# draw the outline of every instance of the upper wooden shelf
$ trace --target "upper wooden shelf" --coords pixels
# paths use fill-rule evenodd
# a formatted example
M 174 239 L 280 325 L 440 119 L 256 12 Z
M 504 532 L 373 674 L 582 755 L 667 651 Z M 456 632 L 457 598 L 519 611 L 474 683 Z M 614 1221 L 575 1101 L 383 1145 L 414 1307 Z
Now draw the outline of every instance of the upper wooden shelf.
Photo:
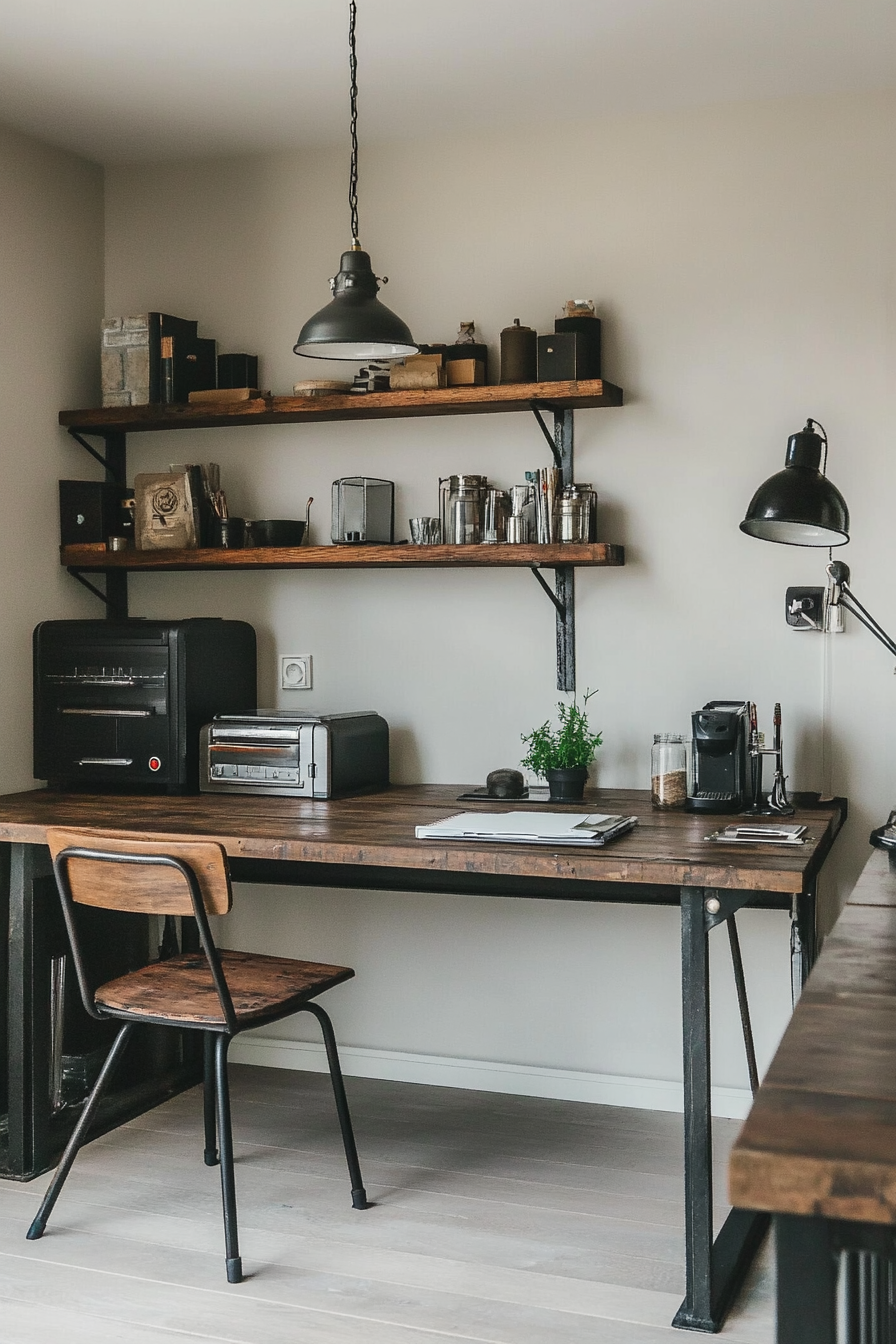
M 402 567 L 448 568 L 459 567 L 520 567 L 553 568 L 570 565 L 578 567 L 624 566 L 624 547 L 606 543 L 546 545 L 407 545 L 345 545 L 232 549 L 155 550 L 110 552 L 102 544 L 61 547 L 61 561 L 65 567 L 79 571 L 201 570 Z
M 603 380 L 587 380 L 404 391 L 312 397 L 271 397 L 233 404 L 152 405 L 129 407 L 113 407 L 59 412 L 59 423 L 64 427 L 103 434 L 262 424 L 281 424 L 338 420 L 436 416 L 529 410 L 533 402 L 552 410 L 579 409 L 623 405 L 623 389 Z

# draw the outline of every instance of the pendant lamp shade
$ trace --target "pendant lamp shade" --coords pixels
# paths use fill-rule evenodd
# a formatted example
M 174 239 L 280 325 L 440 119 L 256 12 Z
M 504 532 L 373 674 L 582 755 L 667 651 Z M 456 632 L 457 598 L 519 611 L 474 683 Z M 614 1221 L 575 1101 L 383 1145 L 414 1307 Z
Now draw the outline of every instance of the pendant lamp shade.
M 352 249 L 342 254 L 339 273 L 330 282 L 333 300 L 305 323 L 293 348 L 295 354 L 318 358 L 358 362 L 399 359 L 416 352 L 419 348 L 406 324 L 376 298 L 381 283 L 374 274 L 369 254 L 361 248 L 359 239 L 358 186 L 358 133 L 356 29 L 357 0 L 349 0 L 350 127 L 351 147 L 349 185 Z
M 814 428 L 816 422 L 808 420 L 805 429 L 789 437 L 784 469 L 766 480 L 755 493 L 739 529 L 746 534 L 763 540 L 800 546 L 831 547 L 845 544 L 849 539 L 849 515 L 846 503 L 839 491 L 824 475 L 821 464 L 826 441 Z
M 303 324 L 293 353 L 318 358 L 364 361 L 396 359 L 414 353 L 418 348 L 407 325 L 378 299 L 379 282 L 373 272 L 369 253 L 357 248 L 342 254 L 339 273 L 332 282 L 333 300 Z

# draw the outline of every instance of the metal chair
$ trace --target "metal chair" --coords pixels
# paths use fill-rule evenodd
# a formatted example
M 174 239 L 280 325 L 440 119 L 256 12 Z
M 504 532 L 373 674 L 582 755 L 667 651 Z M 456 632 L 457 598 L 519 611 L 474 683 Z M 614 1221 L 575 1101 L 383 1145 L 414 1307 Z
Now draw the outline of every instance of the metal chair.
M 87 830 L 50 829 L 47 834 L 82 1000 L 87 1013 L 98 1019 L 121 1019 L 121 1026 L 27 1236 L 30 1241 L 40 1238 L 77 1153 L 86 1138 L 99 1103 L 136 1023 L 150 1023 L 204 1032 L 204 1115 L 206 1164 L 221 1166 L 227 1280 L 235 1284 L 243 1279 L 238 1237 L 227 1061 L 229 1042 L 240 1032 L 306 1010 L 321 1024 L 351 1183 L 351 1201 L 356 1210 L 369 1207 L 358 1160 L 333 1029 L 329 1017 L 313 999 L 355 974 L 351 968 L 217 949 L 207 916 L 228 914 L 233 900 L 225 850 L 213 841 L 138 841 Z M 75 905 L 79 904 L 113 910 L 195 918 L 201 951 L 181 953 L 150 964 L 98 987 L 92 987 L 79 941 Z

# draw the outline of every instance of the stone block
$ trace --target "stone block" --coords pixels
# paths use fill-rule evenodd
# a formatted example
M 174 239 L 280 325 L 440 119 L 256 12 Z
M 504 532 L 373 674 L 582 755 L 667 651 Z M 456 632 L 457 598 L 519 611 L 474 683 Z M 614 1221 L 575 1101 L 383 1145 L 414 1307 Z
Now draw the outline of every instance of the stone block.
M 103 404 L 108 404 L 105 399 L 108 394 L 116 393 L 125 389 L 124 367 L 121 352 L 114 349 L 110 350 L 104 349 L 101 353 L 101 376 L 102 380 Z
M 149 348 L 148 344 L 124 348 L 124 380 L 123 385 L 134 394 L 140 389 L 146 390 L 146 400 L 148 400 L 148 392 L 150 381 Z

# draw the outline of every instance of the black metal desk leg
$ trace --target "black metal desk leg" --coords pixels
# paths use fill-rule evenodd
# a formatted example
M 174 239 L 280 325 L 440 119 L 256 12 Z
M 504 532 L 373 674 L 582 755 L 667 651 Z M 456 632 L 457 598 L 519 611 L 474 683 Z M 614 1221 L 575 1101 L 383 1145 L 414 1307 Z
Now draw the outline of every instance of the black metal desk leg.
M 791 912 L 791 955 L 792 977 L 792 1000 L 794 1007 L 816 959 L 817 951 L 816 921 L 817 915 L 817 899 L 816 888 L 814 883 L 810 888 L 794 897 Z
M 686 886 L 681 889 L 684 1115 L 686 1296 L 672 1323 L 676 1327 L 713 1333 L 720 1329 L 769 1226 L 768 1214 L 732 1209 L 714 1242 L 713 1235 L 713 1203 L 710 1046 L 709 929 L 734 914 L 734 903 L 726 900 L 724 893 Z M 712 913 L 706 911 L 707 897 L 714 897 Z
M 837 1344 L 837 1258 L 829 1224 L 824 1219 L 786 1215 L 775 1215 L 775 1230 L 777 1273 L 777 1344 Z
M 50 1113 L 50 966 L 45 947 L 45 922 L 41 915 L 44 898 L 53 881 L 49 853 L 44 847 L 18 843 L 11 846 L 9 908 L 8 993 L 9 1106 L 8 1113 L 8 1150 L 5 1174 L 27 1179 L 36 1173 L 45 1150 Z
M 711 1313 L 712 1183 L 712 1166 L 708 933 L 704 923 L 704 888 L 682 887 L 681 892 L 681 932 L 684 1087 L 686 1297 L 673 1322 L 675 1326 L 712 1332 L 716 1329 Z

